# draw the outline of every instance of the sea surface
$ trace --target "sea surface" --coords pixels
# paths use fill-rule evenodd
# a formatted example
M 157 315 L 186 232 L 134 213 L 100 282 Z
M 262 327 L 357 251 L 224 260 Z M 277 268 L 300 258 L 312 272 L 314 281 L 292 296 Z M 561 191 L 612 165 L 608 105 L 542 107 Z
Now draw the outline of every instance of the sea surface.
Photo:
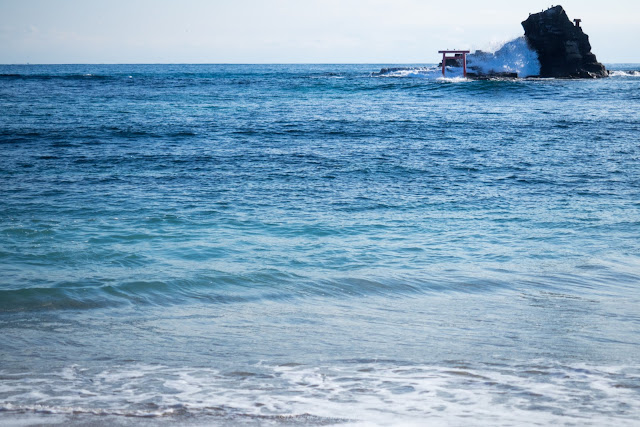
M 518 425 L 640 426 L 640 65 L 610 64 L 612 78 L 591 81 L 540 79 L 474 81 L 408 72 L 377 75 L 384 65 L 0 65 L 0 425 L 178 425 L 513 426 Z

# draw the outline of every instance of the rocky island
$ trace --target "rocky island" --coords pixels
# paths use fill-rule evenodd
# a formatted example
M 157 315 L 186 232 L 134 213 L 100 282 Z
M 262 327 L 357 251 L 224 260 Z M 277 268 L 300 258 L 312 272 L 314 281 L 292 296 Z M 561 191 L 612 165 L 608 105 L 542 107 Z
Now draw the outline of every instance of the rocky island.
M 597 61 L 596 56 L 592 53 L 588 35 L 583 32 L 580 19 L 570 20 L 562 6 L 554 6 L 544 11 L 530 15 L 522 24 L 525 32 L 524 36 L 508 42 L 495 52 L 485 52 L 478 50 L 467 55 L 467 68 L 466 77 L 473 79 L 518 78 L 536 77 L 574 79 L 601 78 L 610 75 L 604 65 Z M 442 62 L 437 69 L 421 68 L 385 68 L 374 75 L 385 75 L 389 76 L 400 75 L 441 76 Z M 462 73 L 464 58 L 462 53 L 445 59 L 445 68 L 451 68 L 451 75 L 458 76 Z
M 579 78 L 599 78 L 609 76 L 605 66 L 597 61 L 596 56 L 592 53 L 588 35 L 584 33 L 580 25 L 581 20 L 577 19 L 572 22 L 567 15 L 562 6 L 555 6 L 545 11 L 531 15 L 522 24 L 525 31 L 525 38 L 530 47 L 537 53 L 540 64 L 540 77 L 581 79 Z

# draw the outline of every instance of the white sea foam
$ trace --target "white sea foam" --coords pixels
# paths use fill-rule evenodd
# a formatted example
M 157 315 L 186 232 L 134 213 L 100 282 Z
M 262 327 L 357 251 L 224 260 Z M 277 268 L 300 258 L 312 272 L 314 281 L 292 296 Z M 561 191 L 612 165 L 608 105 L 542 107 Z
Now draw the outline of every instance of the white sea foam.
M 413 67 L 409 68 L 401 68 L 383 69 L 380 73 L 376 73 L 375 76 L 386 77 L 406 77 L 421 78 L 434 79 L 443 78 L 442 73 L 440 68 L 434 67 Z
M 460 67 L 446 67 L 446 76 L 443 76 L 441 67 L 412 67 L 410 68 L 402 68 L 384 69 L 375 76 L 386 77 L 395 77 L 402 78 L 404 77 L 421 78 L 449 82 L 465 82 L 470 80 L 463 77 L 463 69 Z
M 447 366 L 401 365 L 391 363 L 359 362 L 325 366 L 253 366 L 246 372 L 223 372 L 213 369 L 174 369 L 166 367 L 138 365 L 97 372 L 77 367 L 42 379 L 5 375 L 1 389 L 4 403 L 0 404 L 0 411 L 16 414 L 77 414 L 105 416 L 154 417 L 179 416 L 185 413 L 226 418 L 258 417 L 277 420 L 281 417 L 314 417 L 325 424 L 340 423 L 368 426 L 407 425 L 462 426 L 473 420 L 473 425 L 582 425 L 615 426 L 636 425 L 640 415 L 640 400 L 638 396 L 639 371 L 637 367 L 597 367 L 582 365 L 566 366 L 538 363 L 524 365 L 471 367 L 454 364 Z
M 613 70 L 614 71 L 610 71 L 610 77 L 640 77 L 640 71 L 633 70 L 633 71 Z

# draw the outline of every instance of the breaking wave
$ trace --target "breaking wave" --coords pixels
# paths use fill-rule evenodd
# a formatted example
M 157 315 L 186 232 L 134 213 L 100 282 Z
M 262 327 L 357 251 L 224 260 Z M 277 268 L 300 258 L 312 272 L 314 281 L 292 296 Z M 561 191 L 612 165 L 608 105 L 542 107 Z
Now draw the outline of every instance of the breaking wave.
M 640 71 L 634 70 L 629 71 L 617 70 L 613 70 L 609 73 L 610 77 L 640 77 Z
M 469 73 L 484 77 L 513 77 L 524 78 L 540 75 L 540 63 L 536 52 L 529 47 L 524 37 L 520 37 L 504 44 L 496 52 L 486 52 L 478 50 L 467 56 Z M 425 67 L 386 68 L 373 75 L 388 77 L 414 77 L 436 79 L 442 79 L 441 67 Z M 461 63 L 459 66 L 447 66 L 447 78 L 463 78 L 463 67 Z
M 540 64 L 537 53 L 530 48 L 524 36 L 517 39 L 507 42 L 503 46 L 493 53 L 478 51 L 468 56 L 468 65 L 470 69 L 479 71 L 484 74 L 509 73 L 513 73 L 522 78 L 540 75 Z
M 172 368 L 167 366 L 138 364 L 95 370 L 75 365 L 50 374 L 48 381 L 35 379 L 25 380 L 21 375 L 2 373 L 4 402 L 0 403 L 0 412 L 9 417 L 31 414 L 83 417 L 91 424 L 91 416 L 159 419 L 170 416 L 175 421 L 197 417 L 211 421 L 227 421 L 233 424 L 251 420 L 269 422 L 273 425 L 363 425 L 372 426 L 395 425 L 422 425 L 426 419 L 433 426 L 468 425 L 470 416 L 474 417 L 473 425 L 509 426 L 516 425 L 635 425 L 640 411 L 636 390 L 637 366 L 615 366 L 565 365 L 538 360 L 524 365 L 504 366 L 498 364 L 473 366 L 458 362 L 437 366 L 404 363 L 395 361 L 355 360 L 320 366 L 308 366 L 290 363 L 275 366 L 261 363 L 240 371 L 223 371 L 207 368 Z
M 377 73 L 373 73 L 372 76 L 379 77 L 411 77 L 418 78 L 441 79 L 443 78 L 440 68 L 432 66 L 433 67 L 405 67 L 383 68 Z

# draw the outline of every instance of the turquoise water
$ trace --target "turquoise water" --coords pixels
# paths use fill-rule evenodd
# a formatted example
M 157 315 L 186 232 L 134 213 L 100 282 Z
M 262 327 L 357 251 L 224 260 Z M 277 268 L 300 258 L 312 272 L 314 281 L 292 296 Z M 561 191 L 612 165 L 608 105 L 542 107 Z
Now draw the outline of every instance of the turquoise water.
M 640 66 L 618 64 L 611 78 L 597 81 L 542 80 L 484 81 L 373 74 L 384 65 L 138 65 L 0 66 L 0 336 L 0 422 L 13 423 L 245 425 L 535 425 L 638 425 L 640 410 Z

